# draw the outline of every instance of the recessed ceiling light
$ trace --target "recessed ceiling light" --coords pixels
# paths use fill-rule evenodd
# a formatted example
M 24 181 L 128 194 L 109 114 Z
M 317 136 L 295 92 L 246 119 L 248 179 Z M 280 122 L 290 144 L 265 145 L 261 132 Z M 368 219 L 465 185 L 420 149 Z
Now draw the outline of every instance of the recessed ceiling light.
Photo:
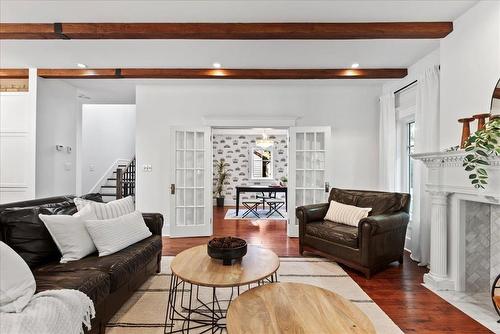
M 213 63 L 212 67 L 213 65 L 213 67 L 219 69 L 217 68 L 221 68 L 221 64 L 217 62 Z
M 86 65 L 82 63 L 78 63 L 77 66 L 79 68 L 87 68 L 87 65 Z
M 359 67 L 359 63 L 353 63 L 351 66 L 351 68 L 358 68 Z

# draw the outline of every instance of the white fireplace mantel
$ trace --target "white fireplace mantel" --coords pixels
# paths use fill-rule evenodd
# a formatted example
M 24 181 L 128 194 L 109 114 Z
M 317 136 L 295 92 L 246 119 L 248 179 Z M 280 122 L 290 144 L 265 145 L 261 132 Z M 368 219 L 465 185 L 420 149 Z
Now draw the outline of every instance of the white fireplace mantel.
M 473 187 L 462 164 L 467 153 L 463 150 L 458 151 L 412 154 L 413 159 L 422 161 L 427 168 L 427 178 L 425 189 L 430 196 L 431 210 L 431 239 L 430 262 L 430 272 L 424 275 L 424 283 L 437 290 L 448 290 L 465 291 L 465 208 L 463 201 L 473 201 L 500 205 L 500 157 L 496 156 L 488 159 L 490 165 L 485 167 L 489 175 L 487 189 L 478 189 Z

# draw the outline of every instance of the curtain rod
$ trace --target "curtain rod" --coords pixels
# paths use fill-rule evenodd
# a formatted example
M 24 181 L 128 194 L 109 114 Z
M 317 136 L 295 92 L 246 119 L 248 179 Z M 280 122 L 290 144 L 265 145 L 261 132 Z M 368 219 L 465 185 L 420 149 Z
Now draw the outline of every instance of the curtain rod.
M 415 80 L 413 81 L 399 89 L 394 92 L 394 94 L 396 94 L 415 84 L 416 82 L 417 84 L 417 80 Z
M 415 80 L 413 81 L 401 88 L 395 91 L 394 94 L 396 94 L 400 92 L 414 84 L 417 83 L 417 80 Z M 441 65 L 438 65 L 438 69 L 440 70 Z

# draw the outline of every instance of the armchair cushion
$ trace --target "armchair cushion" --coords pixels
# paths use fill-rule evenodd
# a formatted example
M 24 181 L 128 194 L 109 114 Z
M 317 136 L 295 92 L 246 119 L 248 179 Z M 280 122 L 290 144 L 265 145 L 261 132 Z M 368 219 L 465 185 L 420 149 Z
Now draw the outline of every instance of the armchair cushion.
M 359 196 L 355 206 L 362 207 L 371 207 L 372 209 L 369 215 L 374 216 L 384 214 L 388 214 L 399 211 L 403 211 L 404 204 L 402 199 L 404 194 L 394 193 L 385 193 L 387 194 L 382 194 Z
M 313 222 L 308 223 L 305 228 L 307 235 L 315 237 L 337 243 L 354 248 L 358 248 L 358 227 L 347 225 L 326 220 Z

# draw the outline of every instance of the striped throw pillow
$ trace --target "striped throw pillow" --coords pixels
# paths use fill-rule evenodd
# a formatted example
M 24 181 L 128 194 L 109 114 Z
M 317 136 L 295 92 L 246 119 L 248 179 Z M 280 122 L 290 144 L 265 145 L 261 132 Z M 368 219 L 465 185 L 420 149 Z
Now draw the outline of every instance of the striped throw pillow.
M 85 221 L 86 228 L 99 253 L 99 257 L 110 255 L 146 238 L 150 237 L 152 234 L 145 223 L 141 213 L 137 211 L 135 212 L 112 219 L 102 220 L 89 220 Z
M 134 212 L 135 210 L 134 200 L 132 196 L 127 197 L 122 199 L 112 201 L 107 203 L 103 203 L 91 201 L 79 198 L 75 198 L 74 202 L 78 210 L 78 211 L 82 210 L 85 206 L 90 204 L 94 211 L 96 216 L 99 220 L 116 218 Z
M 327 220 L 352 226 L 358 226 L 360 220 L 367 217 L 372 208 L 362 208 L 350 205 L 343 204 L 332 200 L 329 207 L 328 211 L 324 219 Z

